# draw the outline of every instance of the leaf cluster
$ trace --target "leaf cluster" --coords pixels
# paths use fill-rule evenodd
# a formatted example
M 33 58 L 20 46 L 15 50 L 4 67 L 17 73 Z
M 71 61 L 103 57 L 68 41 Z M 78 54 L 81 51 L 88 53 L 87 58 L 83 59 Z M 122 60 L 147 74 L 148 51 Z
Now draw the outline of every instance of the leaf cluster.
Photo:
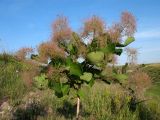
M 41 44 L 39 48 L 39 56 L 42 56 L 46 58 L 50 58 L 50 63 L 47 65 L 54 68 L 59 71 L 59 75 L 65 77 L 65 81 L 61 80 L 61 76 L 57 82 L 53 79 L 48 79 L 48 84 L 50 88 L 55 90 L 56 95 L 59 97 L 69 94 L 70 90 L 73 89 L 77 91 L 77 96 L 81 97 L 81 89 L 82 85 L 87 85 L 92 86 L 97 79 L 105 81 L 110 84 L 107 79 L 112 77 L 112 80 L 117 81 L 122 84 L 127 78 L 127 74 L 119 74 L 116 70 L 109 74 L 105 70 L 109 63 L 112 63 L 115 55 L 121 55 L 123 51 L 123 48 L 127 46 L 135 40 L 131 33 L 131 32 L 135 31 L 135 27 L 133 27 L 133 23 L 134 19 L 130 13 L 123 13 L 121 21 L 115 25 L 117 27 L 112 27 L 108 30 L 107 30 L 104 22 L 101 18 L 94 16 L 88 19 L 84 23 L 83 32 L 79 34 L 71 30 L 68 24 L 66 17 L 59 17 L 53 24 L 53 36 L 51 42 Z M 126 39 L 124 42 L 120 41 L 125 34 Z M 84 60 L 82 62 L 78 61 L 79 57 Z M 126 21 L 125 15 L 131 20 Z M 124 34 L 125 30 L 129 33 Z M 130 29 L 133 28 L 133 31 Z

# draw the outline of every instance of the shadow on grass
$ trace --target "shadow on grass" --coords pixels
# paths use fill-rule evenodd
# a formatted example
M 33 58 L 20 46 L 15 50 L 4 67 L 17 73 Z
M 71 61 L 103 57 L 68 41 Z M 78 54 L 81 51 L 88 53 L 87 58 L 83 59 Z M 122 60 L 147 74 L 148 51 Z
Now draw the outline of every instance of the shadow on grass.
M 156 113 L 156 111 L 153 111 L 149 109 L 145 106 L 144 105 L 140 105 L 139 108 L 139 114 L 140 120 L 160 120 L 160 114 Z
M 32 102 L 34 103 L 30 103 L 29 106 L 28 104 L 26 108 L 19 108 L 13 113 L 13 117 L 12 120 L 37 120 L 37 117 L 40 116 L 45 116 L 47 113 L 44 108 L 45 107 L 40 104 L 35 102 Z
M 76 114 L 76 103 L 74 106 L 71 102 L 65 101 L 64 100 L 63 106 L 59 108 L 57 108 L 57 113 L 62 116 L 63 116 L 67 119 L 71 119 L 75 118 Z M 89 116 L 91 114 L 87 112 L 83 109 L 82 105 L 81 104 L 80 107 L 80 116 L 85 117 Z

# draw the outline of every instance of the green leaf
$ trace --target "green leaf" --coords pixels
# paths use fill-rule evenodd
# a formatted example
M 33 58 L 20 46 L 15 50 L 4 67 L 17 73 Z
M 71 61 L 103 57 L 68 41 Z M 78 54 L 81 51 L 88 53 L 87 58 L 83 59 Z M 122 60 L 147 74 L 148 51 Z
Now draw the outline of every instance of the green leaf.
M 95 81 L 93 78 L 89 81 L 88 85 L 91 87 L 94 85 Z
M 37 88 L 42 89 L 43 89 L 47 88 L 48 84 L 48 80 L 46 75 L 44 74 L 39 75 L 41 76 L 37 76 L 34 78 L 34 82 Z
M 52 84 L 49 84 L 49 87 L 53 89 L 55 91 L 55 95 L 60 98 L 60 97 L 64 97 L 63 96 L 68 94 L 70 89 L 69 85 L 65 83 L 56 82 L 52 81 Z
M 69 57 L 67 57 L 66 62 L 66 69 L 69 71 L 70 75 L 74 75 L 80 77 L 78 76 L 82 75 L 82 72 L 80 64 L 77 63 L 72 61 L 73 60 Z
M 72 63 L 70 66 L 69 72 L 70 70 L 70 75 L 81 76 L 82 75 L 82 71 L 80 65 L 76 63 Z
M 120 56 L 123 51 L 122 49 L 115 49 L 115 52 L 114 53 Z
M 54 57 L 56 58 L 52 58 L 49 64 L 49 65 L 53 65 L 55 67 L 59 67 L 65 64 L 65 62 L 63 58 L 59 57 Z
M 94 38 L 89 46 L 90 51 L 96 51 L 98 48 L 97 40 L 98 42 L 97 38 Z
M 107 54 L 110 53 L 114 53 L 115 51 L 115 46 L 116 48 L 115 44 L 111 43 L 109 44 L 107 44 L 107 46 L 103 48 L 101 48 L 101 51 L 106 54 L 107 52 Z
M 69 52 L 70 51 L 73 49 L 73 45 L 72 44 L 68 44 L 67 49 L 68 47 Z
M 106 75 L 108 75 L 106 70 L 103 70 L 100 74 L 101 76 L 106 77 L 108 76 Z
M 115 74 L 114 77 L 121 83 L 125 83 L 125 80 L 129 79 L 127 78 L 129 77 L 125 74 Z
M 69 92 L 69 87 L 70 89 L 69 85 L 65 84 L 64 85 L 63 84 L 61 88 L 63 95 L 67 95 Z
M 96 65 L 101 64 L 104 59 L 104 53 L 101 51 L 97 51 L 95 52 L 91 52 L 87 54 L 87 58 L 91 63 Z
M 77 92 L 77 96 L 80 96 L 78 97 L 83 98 L 84 97 L 84 93 L 80 88 Z
M 115 43 L 116 47 L 125 47 L 123 44 L 119 43 Z
M 125 40 L 124 44 L 118 43 L 115 44 L 116 47 L 125 47 L 134 41 L 135 41 L 135 38 L 133 37 L 129 37 Z
M 59 98 L 63 97 L 63 96 L 62 92 L 58 93 L 60 92 L 55 91 L 55 95 Z
M 77 53 L 77 49 L 76 46 L 75 46 L 72 44 L 68 44 L 67 48 L 71 55 L 75 55 Z
M 69 67 L 70 67 L 70 66 L 73 62 L 71 58 L 72 57 L 67 57 L 66 62 L 66 66 Z
M 91 74 L 93 73 L 85 72 L 84 71 L 83 75 L 80 76 L 80 79 L 88 82 L 91 80 L 93 75 Z
M 61 83 L 55 82 L 54 81 L 53 88 L 56 92 L 61 93 Z
M 125 46 L 126 46 L 133 42 L 134 40 L 135 42 L 135 38 L 133 37 L 128 37 L 125 42 L 124 45 Z

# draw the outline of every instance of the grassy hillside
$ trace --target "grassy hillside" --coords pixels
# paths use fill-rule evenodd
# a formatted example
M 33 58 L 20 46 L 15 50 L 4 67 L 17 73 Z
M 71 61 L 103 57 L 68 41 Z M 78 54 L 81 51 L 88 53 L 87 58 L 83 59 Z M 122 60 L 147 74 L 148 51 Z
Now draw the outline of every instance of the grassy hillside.
M 156 97 L 160 97 L 160 64 L 148 64 L 144 66 L 143 69 L 146 73 L 149 73 L 147 74 L 151 77 L 152 83 L 152 87 L 146 92 L 150 95 Z
M 13 119 L 16 120 L 67 120 L 75 119 L 76 101 L 74 94 L 75 93 L 71 93 L 70 96 L 59 99 L 54 95 L 54 91 L 49 89 L 41 90 L 37 89 L 32 82 L 31 78 L 35 78 L 32 75 L 34 70 L 32 65 L 25 62 L 25 63 L 12 60 L 6 63 L 3 61 L 1 61 L 0 66 L 0 119 L 3 120 Z M 119 84 L 111 85 L 106 85 L 101 82 L 96 82 L 92 88 L 88 87 L 84 87 L 83 91 L 85 92 L 81 101 L 81 106 L 80 119 L 85 120 L 158 120 L 160 115 L 160 105 L 158 99 L 152 99 L 148 101 L 138 104 L 138 101 L 134 101 L 131 97 L 129 92 L 122 88 Z M 160 75 L 159 72 L 160 68 L 156 65 L 147 65 L 142 67 L 151 77 L 153 81 L 153 86 L 146 92 L 150 96 L 155 96 L 159 98 L 158 96 L 160 92 L 159 79 Z
M 160 83 L 160 64 L 147 64 L 144 68 L 143 66 L 143 70 L 149 74 L 152 79 L 152 82 L 155 83 Z

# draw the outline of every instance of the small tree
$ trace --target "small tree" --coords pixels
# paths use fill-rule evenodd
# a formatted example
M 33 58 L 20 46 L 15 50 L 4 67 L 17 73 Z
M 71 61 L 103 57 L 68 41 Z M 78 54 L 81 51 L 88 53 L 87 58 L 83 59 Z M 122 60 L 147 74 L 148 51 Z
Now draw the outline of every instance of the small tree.
M 21 60 L 25 60 L 27 55 L 32 53 L 33 51 L 33 49 L 31 48 L 26 47 L 19 49 L 16 53 L 16 55 L 15 55 L 17 59 L 23 61 Z
M 114 70 L 110 75 L 106 70 L 107 65 L 115 60 L 115 55 L 121 55 L 122 51 L 124 46 L 125 47 L 129 44 L 134 41 L 133 35 L 136 29 L 136 25 L 134 17 L 128 12 L 124 12 L 119 23 L 115 24 L 110 28 L 107 29 L 105 22 L 100 18 L 96 16 L 91 16 L 93 17 L 87 19 L 84 23 L 83 30 L 81 34 L 72 31 L 68 24 L 67 18 L 63 16 L 59 16 L 53 24 L 53 36 L 51 41 L 44 43 L 39 46 L 39 57 L 45 57 L 46 59 L 50 59 L 50 63 L 48 65 L 49 73 L 57 74 L 57 77 L 53 78 L 48 78 L 49 82 L 48 83 L 49 87 L 54 90 L 57 97 L 62 97 L 69 94 L 71 90 L 75 90 L 77 95 L 77 113 L 76 118 L 79 119 L 80 98 L 81 98 L 83 94 L 81 88 L 85 84 L 92 86 L 97 78 L 107 83 L 116 82 L 123 84 L 127 78 L 126 74 L 119 74 Z M 128 37 L 124 42 L 120 40 L 124 36 Z M 83 41 L 91 41 L 87 44 Z M 80 57 L 84 61 L 78 61 Z M 66 79 L 61 79 L 62 77 Z M 108 79 L 109 77 L 112 81 Z M 50 68 L 53 67 L 53 69 Z
M 127 59 L 128 59 L 129 64 L 133 66 L 134 65 L 137 63 L 137 53 L 138 55 L 137 49 L 133 48 L 126 48 Z

